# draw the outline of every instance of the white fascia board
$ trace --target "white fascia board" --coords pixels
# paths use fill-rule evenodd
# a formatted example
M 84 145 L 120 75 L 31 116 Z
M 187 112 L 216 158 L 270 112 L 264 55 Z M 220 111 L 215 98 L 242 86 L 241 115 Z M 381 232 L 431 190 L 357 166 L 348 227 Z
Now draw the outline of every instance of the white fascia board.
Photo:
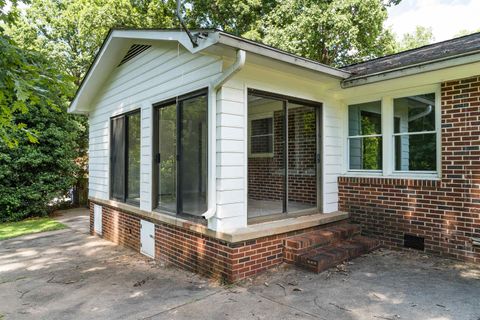
M 342 81 L 341 86 L 345 89 L 374 83 L 423 73 L 454 67 L 477 62 L 480 62 L 480 51 L 476 51 L 460 55 L 433 60 L 418 64 L 403 67 L 367 75 L 349 78 Z
M 218 35 L 218 42 L 223 44 L 250 52 L 294 65 L 326 74 L 339 79 L 345 79 L 351 76 L 351 73 L 325 65 L 315 61 L 311 60 L 292 54 L 283 51 L 263 44 L 251 41 L 247 39 L 240 38 L 221 32 Z

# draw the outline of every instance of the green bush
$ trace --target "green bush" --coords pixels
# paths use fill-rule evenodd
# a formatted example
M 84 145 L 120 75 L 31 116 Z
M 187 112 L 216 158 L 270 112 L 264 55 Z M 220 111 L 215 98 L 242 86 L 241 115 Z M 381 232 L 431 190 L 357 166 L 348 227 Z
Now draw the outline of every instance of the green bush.
M 20 139 L 17 147 L 9 149 L 6 145 L 0 146 L 0 222 L 17 221 L 30 216 L 41 216 L 47 213 L 48 206 L 54 198 L 65 195 L 75 182 L 78 168 L 74 161 L 77 155 L 76 138 L 77 132 L 81 129 L 73 116 L 66 114 L 66 110 L 58 111 L 48 108 L 37 108 L 32 110 L 27 114 L 17 116 L 18 120 L 25 122 L 31 128 L 37 130 L 38 143 L 32 143 L 25 139 Z
M 0 42 L 5 54 L 0 60 L 0 64 L 7 71 L 0 76 L 0 109 L 9 116 L 7 123 L 12 124 L 3 128 L 2 137 L 9 137 L 0 140 L 0 222 L 21 220 L 27 217 L 45 215 L 54 198 L 65 195 L 75 182 L 79 167 L 76 162 L 78 158 L 79 150 L 77 143 L 78 137 L 85 129 L 77 117 L 66 113 L 68 98 L 72 93 L 72 84 L 64 75 L 53 67 L 55 63 L 47 60 L 39 54 L 17 48 L 4 36 Z

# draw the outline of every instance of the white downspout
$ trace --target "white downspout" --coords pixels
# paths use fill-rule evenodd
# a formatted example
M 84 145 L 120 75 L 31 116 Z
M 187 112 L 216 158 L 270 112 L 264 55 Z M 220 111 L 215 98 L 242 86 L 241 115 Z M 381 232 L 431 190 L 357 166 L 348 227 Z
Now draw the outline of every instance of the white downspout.
M 216 159 L 216 108 L 217 90 L 230 78 L 244 67 L 246 58 L 246 52 L 243 50 L 238 50 L 236 56 L 235 62 L 231 65 L 216 79 L 209 84 L 209 103 L 208 116 L 209 120 L 208 141 L 209 145 L 208 164 L 208 173 L 209 171 L 208 180 L 208 210 L 201 215 L 208 220 L 214 217 L 216 212 Z

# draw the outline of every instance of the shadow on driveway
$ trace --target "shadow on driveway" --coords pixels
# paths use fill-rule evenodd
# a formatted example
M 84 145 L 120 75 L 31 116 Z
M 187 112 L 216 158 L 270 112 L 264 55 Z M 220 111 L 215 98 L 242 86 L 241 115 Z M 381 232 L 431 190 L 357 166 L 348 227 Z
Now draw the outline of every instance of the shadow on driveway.
M 88 234 L 88 210 L 76 209 L 63 212 L 57 219 L 68 225 L 68 229 L 25 236 L 0 242 L 0 318 L 11 319 L 300 319 L 462 319 L 480 320 L 480 268 L 474 265 L 413 253 L 380 251 L 358 258 L 352 262 L 317 275 L 287 266 L 283 266 L 235 286 L 223 287 L 194 274 L 150 260 L 137 253 Z

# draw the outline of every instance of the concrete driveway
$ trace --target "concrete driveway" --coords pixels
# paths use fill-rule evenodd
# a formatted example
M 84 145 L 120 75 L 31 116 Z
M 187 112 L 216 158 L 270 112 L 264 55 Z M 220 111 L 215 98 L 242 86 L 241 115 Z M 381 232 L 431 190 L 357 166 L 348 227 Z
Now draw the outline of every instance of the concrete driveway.
M 21 237 L 0 242 L 0 319 L 234 319 L 384 319 L 388 320 L 409 319 L 453 319 L 480 320 L 480 267 L 415 253 L 402 253 L 382 250 L 355 260 L 352 264 L 346 264 L 317 275 L 287 266 L 280 267 L 258 277 L 235 286 L 221 286 L 196 275 L 171 267 L 161 265 L 145 258 L 139 254 L 88 234 L 88 212 L 84 210 L 72 210 L 63 213 L 58 219 L 67 224 L 69 229 Z

